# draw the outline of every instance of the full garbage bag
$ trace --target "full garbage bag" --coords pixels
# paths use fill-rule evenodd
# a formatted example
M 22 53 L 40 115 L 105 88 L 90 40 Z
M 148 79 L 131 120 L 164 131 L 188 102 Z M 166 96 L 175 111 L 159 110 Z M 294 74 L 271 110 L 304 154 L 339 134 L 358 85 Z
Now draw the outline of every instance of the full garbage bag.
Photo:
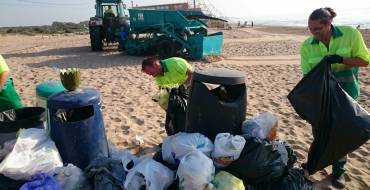
M 215 168 L 211 159 L 198 150 L 194 150 L 182 158 L 177 172 L 177 175 L 179 179 L 179 189 L 190 190 L 201 190 L 207 187 L 211 182 L 214 178 L 215 172 Z
M 166 116 L 165 127 L 167 134 L 168 135 L 172 135 L 182 131 L 185 131 L 186 117 L 187 110 L 188 104 L 189 94 L 188 90 L 186 90 L 184 86 L 181 86 L 178 88 L 171 89 L 169 96 L 168 109 L 167 107 Z
M 206 187 L 205 190 L 245 190 L 245 188 L 243 182 L 243 181 L 227 172 L 223 171 L 219 171 L 221 172 L 218 172 L 211 184 Z
M 0 172 L 6 176 L 16 180 L 24 179 L 29 180 L 32 176 L 38 172 L 48 173 L 49 174 L 54 171 L 55 167 L 61 167 L 63 164 L 60 156 L 55 144 L 43 129 L 31 128 L 29 129 L 21 130 L 20 134 L 13 149 L 0 164 Z
M 136 190 L 140 190 L 143 188 L 149 190 L 162 190 L 166 189 L 173 183 L 175 176 L 174 172 L 169 169 L 160 163 L 155 161 L 152 159 L 146 158 L 140 162 L 131 170 L 130 170 L 124 183 L 125 189 Z
M 324 59 L 303 78 L 289 94 L 288 98 L 292 106 L 302 119 L 307 120 L 312 126 L 312 130 L 314 139 L 312 143 L 308 154 L 307 167 L 308 172 L 312 174 L 336 162 L 347 154 L 355 150 L 370 138 L 370 114 L 365 110 L 343 90 L 333 74 L 330 66 Z
M 116 160 L 109 158 L 103 157 L 99 157 L 101 158 L 97 158 L 90 162 L 90 164 L 85 168 L 84 173 L 86 177 L 92 185 L 93 190 L 98 190 L 102 189 L 107 190 L 122 190 L 124 189 L 123 184 L 126 178 L 126 173 L 123 168 L 123 166 L 120 160 Z
M 196 149 L 200 150 L 202 152 L 207 156 L 210 157 L 213 150 L 214 145 L 213 144 L 207 137 L 199 133 L 184 133 L 182 132 L 175 135 L 166 138 L 163 143 L 162 148 L 162 155 L 164 160 L 172 164 L 176 164 L 178 165 L 181 159 L 186 155 Z
M 242 133 L 253 137 L 257 137 L 263 139 L 267 139 L 271 141 L 275 140 L 276 136 L 276 133 L 278 125 L 278 119 L 270 112 L 263 112 L 254 117 L 250 120 L 247 120 L 242 123 Z
M 313 184 L 314 183 L 309 180 L 305 178 L 304 171 L 301 169 L 293 168 L 295 169 L 290 169 L 281 179 L 281 180 L 274 182 L 276 183 L 266 184 L 266 186 L 261 190 L 313 190 L 315 189 Z
M 245 140 L 242 136 L 236 135 L 235 136 L 230 134 L 231 133 L 220 133 L 216 136 L 214 144 L 214 149 L 212 153 L 212 158 L 216 167 L 221 168 L 225 167 L 235 160 L 239 158 L 240 154 L 243 149 L 245 144 Z
M 284 173 L 287 168 L 286 164 L 281 160 L 281 156 L 278 151 L 274 149 L 273 145 L 266 140 L 262 140 L 258 138 L 248 136 L 244 136 L 246 140 L 244 147 L 238 159 L 233 162 L 228 166 L 224 170 L 228 172 L 254 186 L 258 188 L 260 187 L 264 187 L 267 183 L 271 183 L 279 180 Z

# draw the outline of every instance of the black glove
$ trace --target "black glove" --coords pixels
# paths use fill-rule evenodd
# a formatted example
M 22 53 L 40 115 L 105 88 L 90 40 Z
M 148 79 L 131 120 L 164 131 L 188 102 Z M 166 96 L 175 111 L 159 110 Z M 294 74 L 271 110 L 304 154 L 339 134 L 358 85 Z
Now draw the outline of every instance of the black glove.
M 324 57 L 324 58 L 328 64 L 343 63 L 343 57 L 340 56 L 336 54 L 332 55 L 328 55 Z

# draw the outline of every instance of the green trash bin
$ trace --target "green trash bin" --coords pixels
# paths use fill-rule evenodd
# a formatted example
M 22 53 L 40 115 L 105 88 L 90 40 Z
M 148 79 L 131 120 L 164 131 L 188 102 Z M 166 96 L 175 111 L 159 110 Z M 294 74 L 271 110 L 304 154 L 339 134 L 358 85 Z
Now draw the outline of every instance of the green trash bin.
M 45 118 L 44 122 L 45 121 L 44 125 L 47 132 L 48 132 L 48 124 L 45 122 L 48 121 L 48 116 L 49 114 L 47 108 L 47 101 L 48 99 L 52 94 L 61 92 L 65 90 L 65 89 L 60 81 L 52 80 L 48 80 L 41 83 L 36 86 L 36 106 L 45 108 L 46 110 Z

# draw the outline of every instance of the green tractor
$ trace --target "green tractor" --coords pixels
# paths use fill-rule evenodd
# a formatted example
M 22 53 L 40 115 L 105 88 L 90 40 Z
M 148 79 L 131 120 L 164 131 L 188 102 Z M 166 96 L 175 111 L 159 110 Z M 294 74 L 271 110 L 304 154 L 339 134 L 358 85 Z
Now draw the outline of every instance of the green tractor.
M 103 50 L 104 41 L 107 45 L 119 42 L 122 36 L 123 35 L 127 34 L 129 29 L 127 21 L 128 19 L 127 15 L 125 15 L 124 11 L 126 7 L 121 0 L 96 0 L 96 4 L 95 7 L 96 11 L 96 15 L 90 18 L 89 25 L 89 29 L 91 45 L 91 49 L 94 51 L 99 51 Z

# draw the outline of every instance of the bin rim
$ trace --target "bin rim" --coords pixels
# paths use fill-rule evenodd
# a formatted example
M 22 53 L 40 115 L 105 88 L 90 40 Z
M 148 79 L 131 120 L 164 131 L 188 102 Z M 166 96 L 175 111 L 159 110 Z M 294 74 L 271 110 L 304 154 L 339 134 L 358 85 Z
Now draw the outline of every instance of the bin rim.
M 240 71 L 227 69 L 223 68 L 211 68 L 213 69 L 201 70 L 197 70 L 194 72 L 193 81 L 203 82 L 208 83 L 214 84 L 231 85 L 245 84 L 245 75 L 244 73 Z

